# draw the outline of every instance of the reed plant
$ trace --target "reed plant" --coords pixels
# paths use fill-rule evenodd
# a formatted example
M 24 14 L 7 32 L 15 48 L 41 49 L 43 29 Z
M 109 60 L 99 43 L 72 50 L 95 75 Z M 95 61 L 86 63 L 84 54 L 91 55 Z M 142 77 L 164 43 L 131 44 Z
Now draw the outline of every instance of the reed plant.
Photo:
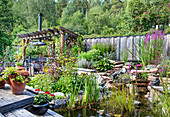
M 146 66 L 147 64 L 154 63 L 154 62 L 158 64 L 160 60 L 161 55 L 163 51 L 166 40 L 164 39 L 165 33 L 165 29 L 163 34 L 162 31 L 157 31 L 156 29 L 154 33 L 153 31 L 151 35 L 148 33 L 145 38 L 144 38 L 140 40 L 139 40 L 137 44 L 134 43 L 134 46 L 137 53 L 137 55 L 135 55 L 129 50 L 128 50 L 132 56 L 134 56 L 136 60 L 138 60 L 137 57 L 142 61 L 143 66 Z
M 121 60 L 125 62 L 125 64 L 128 60 L 128 54 L 129 54 L 127 50 L 122 51 L 124 50 L 122 50 L 120 54 L 121 56 Z
M 112 95 L 109 96 L 109 101 L 108 99 L 101 101 L 101 106 L 104 107 L 106 107 L 104 108 L 110 112 L 108 113 L 112 113 L 112 114 L 120 112 L 118 113 L 122 115 L 123 115 L 123 112 L 127 111 L 131 113 L 133 113 L 135 109 L 135 106 L 134 102 L 135 96 L 134 94 L 130 94 L 130 90 L 128 88 L 122 87 L 122 90 L 118 89 L 119 90 L 114 90 L 112 91 Z

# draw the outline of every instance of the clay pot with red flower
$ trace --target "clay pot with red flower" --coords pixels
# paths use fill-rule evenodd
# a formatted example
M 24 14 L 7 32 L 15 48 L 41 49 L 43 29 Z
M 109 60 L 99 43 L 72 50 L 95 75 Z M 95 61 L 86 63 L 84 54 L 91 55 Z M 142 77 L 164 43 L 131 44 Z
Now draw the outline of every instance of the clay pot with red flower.
M 10 86 L 11 90 L 13 94 L 18 94 L 16 95 L 21 94 L 22 94 L 25 88 L 26 84 L 27 83 L 31 80 L 28 78 L 29 74 L 29 72 L 25 70 L 24 69 L 24 68 L 8 67 L 10 68 L 6 68 L 3 73 L 4 73 L 3 78 L 5 79 L 6 83 L 8 83 Z
M 50 92 L 48 91 L 44 93 L 40 93 L 34 97 L 34 102 L 33 100 L 32 108 L 31 112 L 38 115 L 42 115 L 46 113 L 48 109 L 49 103 L 50 102 L 55 99 L 55 95 L 54 94 L 50 94 Z M 40 89 L 37 89 L 34 91 L 39 92 L 40 92 Z

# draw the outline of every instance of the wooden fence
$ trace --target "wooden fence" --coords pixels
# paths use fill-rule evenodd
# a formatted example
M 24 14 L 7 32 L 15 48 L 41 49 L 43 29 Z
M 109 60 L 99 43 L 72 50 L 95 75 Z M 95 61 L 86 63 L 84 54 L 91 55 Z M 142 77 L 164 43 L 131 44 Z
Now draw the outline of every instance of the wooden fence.
M 143 38 L 145 38 L 145 35 L 138 35 L 136 36 L 122 36 L 108 37 L 92 38 L 85 38 L 85 41 L 86 45 L 90 45 L 91 46 L 95 43 L 101 42 L 105 43 L 109 43 L 113 45 L 116 45 L 115 58 L 117 60 L 121 60 L 121 54 L 122 52 L 126 52 L 128 48 L 136 57 L 134 57 L 130 54 L 128 54 L 128 60 L 137 60 L 134 58 L 140 59 L 136 56 L 137 54 L 134 44 L 136 44 Z M 163 56 L 168 56 L 166 55 L 170 56 L 170 34 L 166 34 L 164 40 L 165 45 L 163 53 Z

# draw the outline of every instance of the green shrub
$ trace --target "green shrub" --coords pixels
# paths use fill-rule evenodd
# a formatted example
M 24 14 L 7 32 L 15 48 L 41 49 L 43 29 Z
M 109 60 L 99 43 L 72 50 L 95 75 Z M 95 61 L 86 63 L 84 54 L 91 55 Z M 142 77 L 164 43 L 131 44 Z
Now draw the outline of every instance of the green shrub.
M 99 50 L 98 50 L 92 49 L 94 50 L 91 50 L 87 52 L 82 52 L 78 57 L 79 59 L 82 58 L 86 59 L 88 61 L 97 61 L 101 59 L 102 57 Z
M 106 58 L 102 59 L 96 62 L 93 66 L 94 67 L 98 70 L 100 71 L 104 71 L 112 69 L 114 67 L 113 63 L 112 63 L 106 59 L 104 59 Z
M 115 47 L 113 46 L 109 43 L 105 43 L 99 42 L 101 43 L 95 43 L 92 47 L 92 49 L 99 50 L 100 51 L 100 55 L 103 56 L 105 52 L 106 53 L 110 53 L 115 51 Z

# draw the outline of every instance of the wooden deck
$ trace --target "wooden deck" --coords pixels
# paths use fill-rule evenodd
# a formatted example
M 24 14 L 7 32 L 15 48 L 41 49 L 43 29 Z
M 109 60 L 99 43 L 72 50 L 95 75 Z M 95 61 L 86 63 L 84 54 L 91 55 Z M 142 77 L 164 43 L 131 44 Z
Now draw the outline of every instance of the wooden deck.
M 62 116 L 49 109 L 48 109 L 47 113 L 41 116 L 35 115 L 28 111 L 29 110 L 24 109 L 24 106 L 26 106 L 32 103 L 35 95 L 36 94 L 32 93 L 29 91 L 25 90 L 23 94 L 21 95 L 16 95 L 12 94 L 11 89 L 10 91 L 10 86 L 6 84 L 5 87 L 5 89 L 0 89 L 0 117 L 62 117 Z M 30 88 L 33 93 L 34 89 L 28 87 L 25 89 L 29 88 L 29 90 L 30 90 Z
M 29 92 L 25 90 L 23 94 L 21 95 L 13 95 L 10 89 L 10 86 L 6 84 L 5 89 L 0 89 L 0 113 L 4 113 L 12 111 L 18 108 L 20 108 L 33 102 L 34 96 L 35 94 Z
M 64 117 L 60 115 L 49 109 L 48 109 L 47 113 L 43 114 L 45 115 L 38 116 L 40 115 L 35 115 L 31 113 L 25 109 L 23 108 L 19 108 L 21 109 L 17 109 L 7 113 L 1 114 L 0 112 L 0 117 Z

